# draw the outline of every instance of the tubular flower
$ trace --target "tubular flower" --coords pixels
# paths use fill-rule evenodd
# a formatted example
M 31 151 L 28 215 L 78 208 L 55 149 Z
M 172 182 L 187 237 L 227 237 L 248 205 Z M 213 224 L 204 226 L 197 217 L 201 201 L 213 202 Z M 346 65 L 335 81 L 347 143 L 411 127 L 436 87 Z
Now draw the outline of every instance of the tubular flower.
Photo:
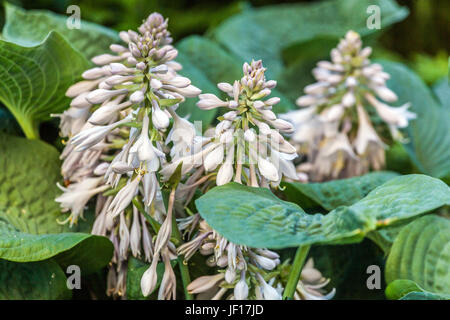
M 265 69 L 260 60 L 243 64 L 243 77 L 232 84 L 224 83 L 219 83 L 218 88 L 229 96 L 229 100 L 222 100 L 213 94 L 201 94 L 197 106 L 204 110 L 208 110 L 220 107 L 230 110 L 218 118 L 219 122 L 216 127 L 212 130 L 192 148 L 190 153 L 173 158 L 173 165 L 164 169 L 162 173 L 167 180 L 179 163 L 183 162 L 183 174 L 194 168 L 203 167 L 206 172 L 214 172 L 216 176 L 216 184 L 221 185 L 232 181 L 245 183 L 251 186 L 277 186 L 283 175 L 292 179 L 297 179 L 295 168 L 290 161 L 297 156 L 295 148 L 283 138 L 280 132 L 289 133 L 293 131 L 293 126 L 288 122 L 277 117 L 271 108 L 281 100 L 277 96 L 264 100 L 270 94 L 272 89 L 276 86 L 276 82 L 272 80 L 267 81 L 265 77 Z
M 383 141 L 402 138 L 399 129 L 407 127 L 410 120 L 417 116 L 408 110 L 409 103 L 399 107 L 392 107 L 386 104 L 397 101 L 397 95 L 385 85 L 389 77 L 380 64 L 372 63 L 368 58 L 372 52 L 370 47 L 363 48 L 359 34 L 353 31 L 348 31 L 345 37 L 331 53 L 331 61 L 320 61 L 312 72 L 317 82 L 304 88 L 305 95 L 298 98 L 296 102 L 302 109 L 284 114 L 280 117 L 291 122 L 296 129 L 291 139 L 299 151 L 306 153 L 308 161 L 298 167 L 298 171 L 307 170 L 312 181 L 319 181 L 365 174 L 370 169 L 379 170 L 383 168 L 385 161 L 384 150 L 386 146 Z M 391 137 L 384 135 L 390 130 Z
M 209 267 L 219 268 L 219 273 L 212 276 L 203 276 L 196 279 L 187 287 L 191 294 L 197 294 L 197 299 L 217 299 L 252 300 L 256 299 L 273 300 L 281 299 L 284 288 L 287 281 L 286 277 L 289 273 L 290 265 L 286 262 L 280 264 L 280 257 L 276 252 L 265 249 L 256 249 L 233 244 L 213 230 L 204 220 L 199 222 L 198 214 L 186 219 L 180 220 L 180 230 L 190 230 L 198 224 L 198 233 L 193 239 L 178 248 L 178 254 L 183 255 L 187 261 L 196 253 L 209 257 L 206 262 Z M 319 300 L 331 299 L 334 295 L 334 289 L 326 295 L 323 288 L 329 283 L 314 266 L 311 258 L 305 265 L 293 299 L 302 300 L 312 299 Z
M 293 132 L 290 122 L 278 119 L 271 107 L 279 102 L 279 98 L 262 99 L 268 96 L 276 85 L 276 81 L 266 81 L 261 60 L 249 64 L 245 63 L 243 67 L 244 75 L 240 81 L 235 81 L 233 85 L 225 83 L 218 83 L 218 88 L 224 92 L 232 99 L 225 101 L 211 94 L 200 95 L 199 108 L 207 110 L 221 106 L 230 110 L 218 118 L 219 122 L 216 127 L 208 131 L 192 148 L 190 154 L 174 158 L 173 163 L 162 170 L 163 176 L 169 177 L 178 165 L 182 162 L 182 174 L 192 174 L 178 189 L 179 198 L 191 199 L 198 186 L 204 184 L 203 191 L 211 184 L 221 185 L 233 181 L 257 187 L 277 187 L 283 176 L 297 180 L 297 174 L 291 160 L 297 156 L 295 148 L 279 134 Z M 197 299 L 280 299 L 286 282 L 284 269 L 289 263 L 281 264 L 279 255 L 275 252 L 265 249 L 257 249 L 232 243 L 212 229 L 199 215 L 195 214 L 183 219 L 179 219 L 179 229 L 190 235 L 194 234 L 190 241 L 180 246 L 177 251 L 188 261 L 197 252 L 208 257 L 206 264 L 220 270 L 216 275 L 199 277 L 188 286 L 190 293 L 197 294 Z M 300 279 L 299 286 L 304 285 Z
M 153 258 L 162 259 L 167 269 L 172 265 L 166 261 L 174 258 L 175 250 L 170 243 L 154 258 L 153 230 L 142 213 L 148 214 L 159 223 L 163 223 L 166 213 L 162 200 L 160 186 L 156 176 L 166 157 L 164 147 L 173 117 L 176 127 L 191 128 L 175 112 L 179 104 L 189 97 L 196 97 L 201 91 L 191 84 L 190 80 L 177 74 L 182 65 L 174 61 L 178 51 L 171 45 L 172 39 L 168 30 L 168 21 L 158 13 L 152 13 L 135 32 L 131 30 L 118 33 L 123 43 L 110 45 L 111 52 L 94 57 L 91 61 L 97 66 L 82 73 L 83 80 L 70 87 L 65 94 L 72 99 L 69 110 L 57 116 L 61 118 L 61 135 L 69 138 L 62 156 L 63 161 L 62 172 L 67 188 L 61 188 L 65 193 L 57 198 L 64 210 L 71 210 L 70 222 L 75 224 L 78 217 L 82 217 L 84 207 L 90 199 L 96 196 L 96 219 L 91 233 L 108 236 L 116 248 L 108 280 L 108 293 L 116 295 L 126 295 L 126 268 L 129 254 L 151 262 Z M 159 297 L 174 297 L 174 277 L 168 270 L 164 282 L 164 290 Z M 176 134 L 171 134 L 174 147 L 180 148 L 177 143 L 192 145 L 196 131 L 190 135 L 184 134 L 182 139 L 175 140 Z M 87 184 L 91 185 L 92 179 L 97 183 L 90 188 L 83 188 Z

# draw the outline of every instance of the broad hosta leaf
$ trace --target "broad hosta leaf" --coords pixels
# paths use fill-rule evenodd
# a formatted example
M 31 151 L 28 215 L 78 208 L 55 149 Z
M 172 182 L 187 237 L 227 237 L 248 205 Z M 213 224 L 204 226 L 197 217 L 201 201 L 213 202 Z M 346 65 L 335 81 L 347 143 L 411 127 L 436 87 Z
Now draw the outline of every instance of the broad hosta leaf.
M 34 235 L 21 232 L 8 222 L 9 221 L 0 215 L 0 259 L 3 259 L 16 262 L 31 262 L 47 260 L 54 257 L 62 266 L 74 265 L 78 265 L 81 269 L 82 274 L 88 274 L 101 268 L 107 265 L 112 257 L 113 249 L 112 243 L 108 239 L 104 237 L 81 233 L 68 233 L 50 234 Z
M 402 222 L 369 232 L 367 237 L 376 243 L 384 252 L 387 257 L 393 244 L 396 238 L 404 226 L 405 227 L 408 223 L 410 223 L 413 218 L 409 219 L 406 219 Z
M 113 248 L 111 243 L 107 238 L 78 233 L 57 233 L 63 231 L 68 231 L 68 227 L 59 225 L 57 219 L 62 219 L 59 206 L 54 200 L 56 196 L 60 194 L 60 190 L 55 186 L 59 178 L 60 161 L 58 152 L 51 146 L 41 141 L 27 139 L 5 135 L 0 135 L 0 147 L 2 154 L 0 161 L 0 259 L 21 262 L 40 261 L 54 257 L 62 265 L 76 264 L 82 267 L 82 273 L 88 273 L 94 271 L 106 265 L 111 258 Z
M 398 176 L 398 174 L 394 172 L 381 171 L 369 173 L 363 176 L 320 183 L 298 183 L 296 182 L 283 184 L 288 188 L 287 196 L 287 200 L 294 202 L 302 206 L 301 199 L 305 196 L 327 210 L 332 210 L 340 206 L 344 205 L 348 206 L 360 200 L 375 188 L 394 177 Z
M 0 39 L 0 101 L 12 112 L 28 138 L 38 138 L 37 127 L 39 122 L 49 118 L 51 113 L 59 113 L 68 106 L 68 98 L 64 96 L 66 90 L 81 74 L 83 70 L 87 68 L 87 62 L 83 56 L 72 48 L 62 36 L 55 32 L 51 32 L 43 42 L 33 47 L 24 47 Z
M 227 52 L 218 44 L 208 39 L 197 36 L 190 36 L 177 43 L 176 47 L 180 51 L 177 60 L 184 66 L 179 74 L 189 77 L 194 85 L 202 89 L 202 93 L 212 93 L 224 98 L 228 97 L 216 87 L 218 82 L 227 82 L 232 84 L 235 80 L 239 80 L 242 76 L 242 65 L 244 60 L 238 59 Z M 203 121 L 203 131 L 208 126 L 215 117 L 217 113 L 217 109 L 206 111 L 201 110 L 195 105 L 198 99 L 188 99 L 179 109 L 181 115 L 191 114 L 190 120 L 196 120 Z M 296 107 L 276 89 L 272 92 L 272 96 L 276 96 L 281 98 L 281 102 L 274 108 L 274 112 L 285 112 Z
M 434 294 L 436 293 L 429 292 L 423 289 L 419 286 L 413 281 L 404 279 L 399 279 L 394 281 L 389 284 L 385 291 L 386 297 L 391 300 L 450 300 L 450 295 Z
M 109 45 L 119 39 L 116 31 L 104 27 L 87 21 L 81 21 L 80 29 L 69 29 L 67 25 L 69 15 L 65 16 L 42 10 L 34 10 L 26 11 L 9 3 L 5 3 L 6 22 L 2 32 L 2 36 L 5 40 L 17 43 L 22 46 L 35 46 L 41 43 L 46 37 L 50 31 L 55 30 L 64 36 L 68 42 L 88 59 L 98 54 L 101 54 L 109 51 Z
M 281 57 L 282 49 L 297 43 L 307 42 L 314 38 L 337 39 L 345 34 L 348 30 L 353 29 L 364 36 L 377 31 L 377 29 L 368 29 L 366 23 L 369 16 L 366 9 L 371 5 L 378 5 L 381 10 L 381 24 L 382 29 L 405 18 L 408 12 L 406 8 L 400 7 L 393 1 L 387 0 L 374 1 L 370 0 L 340 0 L 338 1 L 327 1 L 311 4 L 297 4 L 270 6 L 252 10 L 248 10 L 232 17 L 220 25 L 213 33 L 214 38 L 234 54 L 244 60 L 262 59 L 273 76 L 278 74 L 282 68 L 282 61 Z
M 450 296 L 448 295 L 435 294 L 430 292 L 425 291 L 423 292 L 411 292 L 402 297 L 400 300 L 450 300 Z
M 342 206 L 337 208 L 326 215 L 318 214 L 310 215 L 305 213 L 300 207 L 295 204 L 278 199 L 268 189 L 248 187 L 233 183 L 214 188 L 195 201 L 199 212 L 212 228 L 234 243 L 257 247 L 279 248 L 318 243 L 325 244 L 335 244 L 356 242 L 361 241 L 368 232 L 430 211 L 450 203 L 450 191 L 448 186 L 440 180 L 423 175 L 407 175 L 391 179 L 371 192 L 363 199 L 348 207 Z
M 450 92 L 449 81 L 447 77 L 445 77 L 433 84 L 433 92 L 435 93 L 439 100 L 442 105 L 446 108 L 450 110 Z
M 0 259 L 0 300 L 43 300 L 70 299 L 71 295 L 71 291 L 67 289 L 66 276 L 61 268 L 55 261 L 51 260 L 37 262 L 21 263 L 12 262 Z
M 24 139 L 3 134 L 0 138 L 0 149 L 3 153 L 0 157 L 0 210 L 8 216 L 8 220 L 17 228 L 24 232 L 35 234 L 60 232 L 67 229 L 55 221 L 62 218 L 59 206 L 54 200 L 61 192 L 55 184 L 60 180 L 60 163 L 58 151 L 53 147 L 41 141 Z
M 438 101 L 435 100 L 431 92 L 419 77 L 404 65 L 393 62 L 381 61 L 385 71 L 391 75 L 391 79 L 386 84 L 399 96 L 398 104 L 411 103 L 411 110 L 417 114 L 417 119 L 413 120 L 408 127 L 408 131 L 411 142 L 407 147 L 412 159 L 421 171 L 425 173 L 439 178 L 444 177 L 450 174 L 450 135 L 448 134 L 450 126 L 450 109 L 441 105 Z
M 160 262 L 157 266 L 157 283 L 154 290 L 150 296 L 146 297 L 143 296 L 140 283 L 143 275 L 145 271 L 149 268 L 150 264 L 144 262 L 138 259 L 131 257 L 128 262 L 127 279 L 127 299 L 134 300 L 150 300 L 155 299 L 153 293 L 157 292 L 162 280 L 164 273 L 164 263 Z M 177 260 L 172 260 L 172 267 L 176 266 Z
M 408 279 L 414 281 L 421 287 L 428 291 L 437 293 L 450 294 L 450 220 L 445 218 L 434 215 L 429 215 L 414 221 L 402 229 L 395 240 L 386 263 L 386 278 L 387 282 L 391 282 L 397 279 Z

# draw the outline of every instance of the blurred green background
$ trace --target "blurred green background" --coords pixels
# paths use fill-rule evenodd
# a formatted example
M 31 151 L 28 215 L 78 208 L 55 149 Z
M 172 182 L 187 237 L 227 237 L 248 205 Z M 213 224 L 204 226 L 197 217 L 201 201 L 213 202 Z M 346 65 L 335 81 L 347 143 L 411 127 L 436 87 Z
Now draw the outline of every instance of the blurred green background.
M 318 2 L 314 0 L 297 1 L 293 0 L 282 1 L 266 0 L 234 1 L 182 0 L 83 0 L 79 1 L 63 0 L 10 0 L 10 2 L 28 9 L 45 9 L 66 15 L 66 9 L 69 5 L 76 4 L 81 8 L 81 19 L 92 21 L 117 30 L 134 29 L 150 12 L 157 11 L 170 18 L 170 29 L 176 41 L 191 34 L 203 34 L 227 18 L 244 10 L 251 10 L 251 8 L 284 3 L 299 3 Z M 434 62 L 447 66 L 447 57 L 450 50 L 450 0 L 397 0 L 398 5 L 409 7 L 410 13 L 406 19 L 392 26 L 390 32 L 382 34 L 381 42 L 387 50 L 399 59 L 406 59 L 418 69 L 428 83 L 439 78 L 438 70 L 424 70 Z
M 33 9 L 51 10 L 56 13 L 66 15 L 67 7 L 74 4 L 80 6 L 82 19 L 94 22 L 118 31 L 122 30 L 135 29 L 151 12 L 158 11 L 170 20 L 170 30 L 176 42 L 190 35 L 212 35 L 212 30 L 230 17 L 243 12 L 267 6 L 283 4 L 301 3 L 307 5 L 318 1 L 310 0 L 296 1 L 252 0 L 244 1 L 234 0 L 230 1 L 186 0 L 85 0 L 78 1 L 64 0 L 7 0 L 11 3 L 28 10 Z M 373 58 L 381 58 L 401 62 L 413 69 L 428 85 L 433 85 L 448 74 L 448 54 L 450 50 L 450 0 L 396 0 L 397 4 L 409 8 L 409 14 L 405 19 L 384 29 L 378 34 L 376 43 L 367 40 L 366 45 L 371 45 L 375 47 Z M 299 71 L 294 68 L 292 72 L 287 71 L 280 83 L 280 89 L 293 89 L 288 87 L 296 85 L 295 95 L 302 91 L 297 80 Z M 0 106 L 0 130 L 13 131 L 20 134 L 14 120 L 7 110 Z M 308 45 L 299 48 L 295 47 L 284 50 L 282 58 L 286 66 L 296 62 L 299 52 L 304 51 L 306 56 L 310 55 Z M 41 127 L 43 139 L 52 143 L 57 135 L 57 120 L 53 119 Z M 0 6 L 0 28 L 4 22 L 3 6 Z M 306 85 L 311 79 L 308 71 L 301 85 Z M 325 57 L 316 57 L 311 49 L 315 58 L 320 59 Z M 335 39 L 331 44 L 335 45 Z M 294 95 L 288 97 L 292 99 Z

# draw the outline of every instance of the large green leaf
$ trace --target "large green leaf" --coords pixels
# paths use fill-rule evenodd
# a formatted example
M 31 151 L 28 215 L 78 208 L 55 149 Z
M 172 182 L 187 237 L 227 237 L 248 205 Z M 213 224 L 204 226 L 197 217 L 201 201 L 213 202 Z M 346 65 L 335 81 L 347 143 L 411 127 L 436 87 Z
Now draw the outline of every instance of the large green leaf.
M 450 203 L 450 191 L 448 186 L 440 180 L 423 175 L 407 175 L 391 179 L 371 192 L 361 200 L 350 206 L 340 206 L 326 215 L 318 214 L 310 215 L 305 213 L 300 207 L 293 203 L 283 201 L 273 195 L 268 189 L 247 187 L 236 183 L 232 183 L 212 189 L 196 201 L 198 211 L 208 224 L 226 238 L 235 243 L 255 247 L 280 248 L 319 243 L 324 244 L 341 244 L 361 241 L 368 232 L 430 211 Z
M 444 77 L 435 83 L 432 88 L 435 94 L 439 100 L 440 102 L 445 108 L 450 109 L 450 92 L 449 81 L 447 77 Z
M 55 261 L 51 260 L 37 262 L 21 263 L 12 262 L 0 259 L 0 300 L 42 300 L 69 299 L 71 296 L 71 291 L 68 290 L 66 282 L 66 276 L 61 268 Z
M 223 98 L 227 96 L 217 88 L 217 83 L 222 82 L 227 82 L 232 84 L 235 80 L 239 80 L 242 76 L 242 65 L 244 61 L 231 55 L 218 44 L 208 39 L 197 36 L 190 36 L 177 43 L 177 48 L 179 52 L 177 59 L 183 66 L 183 69 L 179 72 L 183 75 L 189 77 L 194 85 L 202 89 L 202 93 L 212 93 Z M 200 109 L 195 105 L 198 99 L 188 99 L 179 109 L 181 115 L 186 115 L 190 114 L 190 120 L 195 121 L 195 120 L 202 121 L 204 131 L 217 114 L 217 109 L 206 111 Z M 277 104 L 274 110 L 276 112 L 285 112 L 296 107 L 278 91 L 274 89 L 272 95 L 281 98 L 281 102 Z
M 58 152 L 51 146 L 41 141 L 27 139 L 5 135 L 0 135 L 0 147 L 2 154 L 0 161 L 0 259 L 21 262 L 39 261 L 55 257 L 61 265 L 77 264 L 82 267 L 82 273 L 88 273 L 104 266 L 108 263 L 112 255 L 113 246 L 107 238 L 78 233 L 57 233 L 63 231 L 67 231 L 69 227 L 58 225 L 57 218 L 63 219 L 59 206 L 54 200 L 60 192 L 55 183 L 59 180 L 60 161 Z
M 428 215 L 414 221 L 402 229 L 395 240 L 386 263 L 386 278 L 387 282 L 391 282 L 397 279 L 408 279 L 413 281 L 426 290 L 437 293 L 450 294 L 450 220 L 445 218 L 434 215 Z
M 22 232 L 9 223 L 7 219 L 0 215 L 0 259 L 3 259 L 16 262 L 30 262 L 47 260 L 54 257 L 63 266 L 74 265 L 78 265 L 81 269 L 82 274 L 88 274 L 101 268 L 107 265 L 112 257 L 113 249 L 112 243 L 105 237 L 82 233 L 70 233 L 48 234 L 35 235 Z
M 33 10 L 27 11 L 6 2 L 5 3 L 6 22 L 2 32 L 2 36 L 5 40 L 16 43 L 22 46 L 35 46 L 41 43 L 47 36 L 50 31 L 54 30 L 64 36 L 69 43 L 87 58 L 91 58 L 96 55 L 108 52 L 110 44 L 119 40 L 117 32 L 97 24 L 85 21 L 81 21 L 80 29 L 69 29 L 67 23 L 69 19 L 69 15 L 65 16 L 42 10 Z
M 392 76 L 387 85 L 399 96 L 398 104 L 411 103 L 411 110 L 417 114 L 417 118 L 411 122 L 408 128 L 409 137 L 411 141 L 407 147 L 412 159 L 421 171 L 425 173 L 439 178 L 444 177 L 450 174 L 450 137 L 449 133 L 450 123 L 450 109 L 441 105 L 433 96 L 431 92 L 428 88 L 418 76 L 404 65 L 395 62 L 381 61 L 384 70 Z M 448 84 L 446 88 L 448 91 Z
M 58 150 L 42 141 L 21 138 L 2 134 L 0 138 L 0 148 L 2 152 L 0 159 L 0 211 L 7 215 L 10 222 L 17 228 L 24 232 L 35 234 L 60 232 L 68 229 L 55 221 L 62 218 L 59 204 L 53 200 L 61 193 L 56 184 L 60 179 L 60 163 Z
M 385 291 L 386 297 L 391 300 L 450 300 L 450 295 L 434 294 L 436 293 L 429 292 L 423 289 L 419 286 L 413 281 L 404 279 L 399 279 L 394 281 L 389 284 Z
M 62 111 L 67 107 L 69 99 L 65 96 L 65 91 L 81 74 L 88 66 L 85 58 L 78 52 L 72 48 L 62 36 L 55 32 L 51 32 L 43 42 L 33 47 L 23 47 L 14 43 L 0 40 L 0 100 L 12 113 L 28 138 L 38 138 L 38 122 L 49 118 L 51 113 L 57 113 Z
M 325 209 L 331 210 L 344 205 L 348 206 L 360 200 L 375 188 L 387 181 L 399 175 L 394 172 L 382 171 L 369 173 L 363 176 L 349 178 L 320 183 L 299 183 L 295 182 L 283 184 L 288 188 L 286 190 L 287 200 L 298 204 L 302 207 L 302 201 L 305 196 L 313 201 Z
M 234 16 L 222 23 L 213 33 L 213 37 L 234 54 L 244 60 L 263 59 L 271 74 L 277 76 L 283 67 L 282 56 L 282 49 L 295 44 L 308 42 L 315 38 L 330 39 L 336 40 L 343 36 L 350 29 L 354 30 L 364 36 L 379 31 L 375 29 L 369 29 L 366 24 L 368 19 L 367 8 L 371 5 L 378 5 L 381 10 L 381 25 L 382 29 L 405 18 L 408 13 L 406 8 L 398 6 L 393 0 L 340 0 L 338 1 L 326 1 L 310 4 L 296 4 L 269 6 L 252 10 L 247 10 L 240 14 Z

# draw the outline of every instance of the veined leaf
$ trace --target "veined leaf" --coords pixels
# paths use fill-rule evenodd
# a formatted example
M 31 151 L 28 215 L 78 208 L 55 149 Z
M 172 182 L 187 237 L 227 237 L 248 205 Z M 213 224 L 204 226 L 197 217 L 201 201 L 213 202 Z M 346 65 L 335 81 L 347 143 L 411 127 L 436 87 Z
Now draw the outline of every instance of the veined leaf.
M 394 281 L 389 284 L 385 291 L 386 297 L 391 300 L 450 300 L 450 295 L 434 294 L 436 293 L 429 292 L 423 289 L 419 286 L 413 281 L 404 279 L 399 279 Z
M 79 29 L 71 28 L 68 27 L 70 16 L 56 14 L 50 11 L 40 10 L 34 10 L 26 11 L 21 8 L 5 2 L 5 6 L 6 22 L 3 28 L 2 35 L 3 39 L 20 45 L 29 47 L 38 45 L 45 39 L 50 31 L 54 30 L 61 34 L 68 42 L 82 54 L 89 59 L 96 55 L 109 52 L 109 45 L 119 40 L 117 32 L 97 24 L 81 20 Z
M 449 81 L 447 77 L 444 77 L 435 83 L 432 88 L 435 94 L 439 100 L 442 105 L 449 110 L 450 110 L 450 92 Z
M 0 259 L 0 300 L 44 300 L 67 299 L 71 299 L 71 291 L 67 289 L 66 276 L 61 268 L 55 261 L 51 260 L 37 262 L 21 263 L 12 262 Z
M 88 66 L 86 59 L 71 47 L 61 35 L 52 31 L 43 42 L 34 47 L 24 47 L 0 39 L 0 100 L 12 113 L 28 138 L 38 138 L 38 127 L 39 121 L 48 119 L 51 113 L 57 113 L 62 111 L 67 107 L 69 99 L 65 95 L 66 89 L 75 81 Z
M 450 137 L 449 133 L 450 123 L 450 109 L 441 105 L 438 101 L 435 100 L 431 92 L 418 76 L 405 66 L 399 63 L 384 61 L 380 61 L 385 71 L 391 75 L 391 77 L 386 84 L 398 95 L 398 105 L 410 102 L 412 107 L 409 109 L 417 114 L 417 119 L 411 121 L 407 129 L 409 134 L 410 142 L 407 146 L 407 150 L 414 162 L 421 171 L 425 173 L 439 178 L 444 177 L 450 174 Z
M 385 182 L 399 175 L 395 172 L 381 171 L 379 172 L 372 172 L 362 176 L 330 181 L 321 183 L 299 183 L 295 182 L 282 184 L 288 188 L 286 189 L 287 200 L 302 205 L 301 201 L 305 196 L 313 201 L 325 209 L 331 210 L 344 205 L 349 206 L 365 197 L 369 192 Z
M 247 10 L 228 19 L 213 31 L 213 37 L 235 55 L 244 60 L 262 59 L 269 70 L 269 74 L 278 76 L 283 66 L 281 53 L 283 49 L 294 44 L 307 42 L 315 38 L 336 39 L 336 41 L 351 29 L 364 36 L 375 32 L 378 30 L 367 28 L 367 20 L 370 14 L 367 13 L 367 8 L 372 5 L 377 5 L 381 10 L 381 28 L 383 29 L 394 23 L 403 20 L 408 14 L 406 7 L 399 7 L 394 1 L 388 0 L 340 0 L 338 1 L 324 1 L 312 4 L 296 4 L 268 6 L 259 9 Z
M 47 260 L 54 257 L 62 266 L 77 265 L 80 267 L 83 274 L 88 274 L 101 268 L 107 265 L 112 257 L 113 249 L 112 243 L 105 237 L 81 233 L 70 233 L 48 234 L 34 235 L 21 232 L 13 226 L 5 219 L 3 215 L 0 215 L 0 259 L 3 259 L 15 262 L 31 262 Z
M 0 258 L 17 262 L 41 261 L 54 257 L 63 266 L 73 264 L 80 265 L 84 274 L 97 270 L 107 264 L 111 258 L 113 249 L 111 242 L 107 238 L 79 233 L 57 233 L 63 231 L 67 231 L 69 227 L 58 225 L 57 219 L 62 217 L 59 206 L 54 200 L 60 192 L 55 183 L 59 180 L 60 163 L 57 151 L 51 146 L 41 141 L 3 135 L 0 135 L 0 147 L 2 154 L 0 162 Z
M 391 282 L 397 279 L 408 279 L 414 281 L 421 287 L 428 291 L 436 293 L 450 294 L 450 220 L 445 218 L 434 215 L 428 215 L 414 221 L 402 229 L 395 240 L 386 263 L 386 269 L 385 273 L 387 282 Z
M 361 200 L 350 206 L 342 206 L 335 209 L 325 216 L 321 214 L 308 215 L 300 207 L 295 204 L 281 200 L 272 194 L 268 189 L 247 187 L 236 183 L 232 183 L 212 189 L 196 201 L 198 211 L 208 224 L 226 238 L 235 243 L 252 247 L 280 248 L 314 244 L 341 244 L 361 241 L 368 232 L 433 210 L 450 203 L 450 191 L 448 186 L 440 180 L 423 175 L 407 175 L 391 179 L 371 192 Z
M 21 231 L 33 234 L 56 233 L 69 229 L 60 225 L 56 221 L 63 218 L 59 205 L 54 199 L 61 193 L 56 184 L 60 179 L 60 163 L 58 151 L 53 147 L 39 140 L 29 140 L 3 134 L 0 138 L 0 148 L 2 152 L 0 159 L 0 209 L 7 217 L 9 222 Z

